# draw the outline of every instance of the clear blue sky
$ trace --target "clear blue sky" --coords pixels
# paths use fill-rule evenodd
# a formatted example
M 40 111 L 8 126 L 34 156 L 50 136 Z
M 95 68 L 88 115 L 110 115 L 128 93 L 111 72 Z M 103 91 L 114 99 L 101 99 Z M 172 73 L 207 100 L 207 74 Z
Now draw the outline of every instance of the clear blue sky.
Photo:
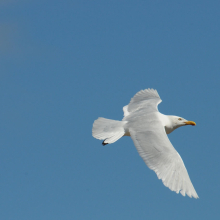
M 219 140 L 220 49 L 220 1 L 161 1 L 138 0 L 134 1 L 68 0 L 64 1 L 52 0 L 35 1 L 23 0 L 0 0 L 0 125 L 0 220 L 102 220 L 189 219 L 220 219 L 219 199 L 220 167 L 219 157 L 220 153 Z M 187 126 L 174 131 L 169 137 L 174 146 L 183 158 L 191 179 L 200 199 L 191 199 L 172 192 L 157 179 L 156 174 L 147 167 L 138 154 L 131 139 L 126 136 L 114 144 L 103 147 L 100 141 L 93 138 L 91 132 L 93 122 L 98 116 L 121 120 L 123 116 L 122 107 L 128 104 L 132 96 L 140 90 L 147 88 L 157 89 L 163 101 L 158 108 L 164 114 L 177 115 L 196 122 L 197 127 Z

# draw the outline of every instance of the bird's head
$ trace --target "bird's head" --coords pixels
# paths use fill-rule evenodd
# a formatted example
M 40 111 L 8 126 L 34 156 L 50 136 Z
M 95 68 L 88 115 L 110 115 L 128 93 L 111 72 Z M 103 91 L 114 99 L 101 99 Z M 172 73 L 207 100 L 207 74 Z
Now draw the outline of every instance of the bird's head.
M 196 124 L 195 122 L 191 121 L 189 121 L 181 117 L 177 116 L 173 116 L 169 115 L 168 117 L 167 115 L 168 120 L 166 120 L 165 127 L 166 133 L 168 134 L 175 130 L 176 129 L 182 126 L 188 125 L 192 125 L 195 126 Z
M 194 126 L 197 124 L 195 122 L 191 121 L 189 121 L 181 117 L 177 116 L 172 116 L 172 122 L 175 127 L 185 126 L 186 125 L 190 125 Z

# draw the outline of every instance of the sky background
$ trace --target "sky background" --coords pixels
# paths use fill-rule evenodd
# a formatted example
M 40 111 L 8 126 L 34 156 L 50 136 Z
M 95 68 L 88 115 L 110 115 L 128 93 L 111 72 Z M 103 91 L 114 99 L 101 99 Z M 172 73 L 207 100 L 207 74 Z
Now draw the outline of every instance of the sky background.
M 22 0 L 0 0 L 0 7 L 0 135 L 0 220 L 102 220 L 187 219 L 220 219 L 219 188 L 220 180 L 219 157 L 220 153 L 219 138 L 220 50 L 220 1 L 187 0 L 183 1 L 142 0 L 130 1 L 114 0 L 110 1 L 58 0 L 40 0 L 36 1 Z M 193 184 L 200 198 L 196 200 L 170 191 L 145 164 L 137 152 L 130 137 L 124 137 L 112 145 L 102 146 L 100 141 L 93 138 L 91 133 L 93 121 L 99 117 L 121 120 L 123 116 L 122 107 L 128 104 L 132 96 L 137 92 L 147 88 L 156 88 L 163 101 L 158 108 L 164 114 L 177 115 L 196 122 L 197 126 L 189 126 L 178 129 L 168 136 L 183 159 Z

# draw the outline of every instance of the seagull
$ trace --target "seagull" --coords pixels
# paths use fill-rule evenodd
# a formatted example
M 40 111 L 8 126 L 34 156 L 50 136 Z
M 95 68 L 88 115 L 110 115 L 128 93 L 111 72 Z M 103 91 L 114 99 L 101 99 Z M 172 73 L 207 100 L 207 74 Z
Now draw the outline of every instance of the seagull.
M 162 102 L 157 91 L 153 89 L 146 89 L 138 92 L 131 100 L 129 104 L 123 107 L 124 117 L 121 121 L 113 120 L 100 117 L 94 121 L 92 132 L 93 137 L 100 140 L 104 140 L 102 144 L 104 145 L 113 143 L 124 136 L 130 136 L 139 154 L 149 168 L 155 172 L 158 178 L 162 180 L 163 184 L 171 190 L 180 193 L 184 196 L 187 195 L 191 198 L 199 198 L 193 186 L 183 161 L 180 155 L 174 148 L 167 135 L 174 131 L 176 129 L 182 126 L 189 125 L 195 126 L 196 123 L 177 116 L 165 115 L 158 111 L 158 104 Z

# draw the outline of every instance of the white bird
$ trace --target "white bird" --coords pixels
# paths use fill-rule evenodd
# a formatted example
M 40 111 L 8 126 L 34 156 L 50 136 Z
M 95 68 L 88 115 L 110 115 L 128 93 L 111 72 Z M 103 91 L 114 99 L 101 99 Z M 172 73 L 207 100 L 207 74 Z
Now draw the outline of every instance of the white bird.
M 103 141 L 103 145 L 114 143 L 123 136 L 131 136 L 131 137 L 138 152 L 148 167 L 156 173 L 159 179 L 162 179 L 163 184 L 171 190 L 180 193 L 184 196 L 186 194 L 190 197 L 199 198 L 192 184 L 182 159 L 171 143 L 167 135 L 179 127 L 187 125 L 196 125 L 196 123 L 192 121 L 188 121 L 182 117 L 165 115 L 160 113 L 158 110 L 158 104 L 162 102 L 156 90 L 152 89 L 146 89 L 139 92 L 133 97 L 128 105 L 123 107 L 124 117 L 121 121 L 112 120 L 103 118 L 99 118 L 93 123 L 92 136 Z

